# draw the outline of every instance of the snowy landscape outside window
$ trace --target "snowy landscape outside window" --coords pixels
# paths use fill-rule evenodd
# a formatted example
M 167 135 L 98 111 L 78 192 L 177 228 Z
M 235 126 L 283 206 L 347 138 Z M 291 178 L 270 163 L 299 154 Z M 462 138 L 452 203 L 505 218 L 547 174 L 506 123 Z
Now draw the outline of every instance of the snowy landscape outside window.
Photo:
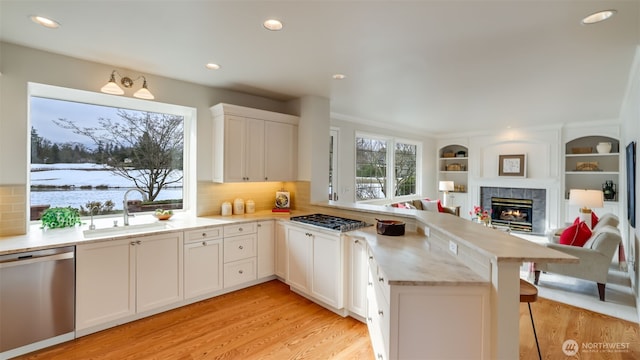
M 169 209 L 182 209 L 184 194 L 183 184 L 185 169 L 185 118 L 180 115 L 107 106 L 34 96 L 30 96 L 31 167 L 30 189 L 31 220 L 37 220 L 42 212 L 47 208 L 70 206 L 79 210 L 81 215 L 86 216 L 93 209 L 93 214 L 100 215 L 123 213 L 123 194 L 127 189 L 137 188 L 146 194 L 148 201 L 143 202 L 140 195 L 131 196 L 128 208 L 130 212 L 150 212 L 158 208 Z

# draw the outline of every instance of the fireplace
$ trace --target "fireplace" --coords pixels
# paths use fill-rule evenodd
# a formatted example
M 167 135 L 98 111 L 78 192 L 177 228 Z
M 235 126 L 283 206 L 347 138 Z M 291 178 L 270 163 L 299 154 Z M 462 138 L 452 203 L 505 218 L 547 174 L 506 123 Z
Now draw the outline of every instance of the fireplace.
M 514 231 L 528 232 L 532 232 L 533 228 L 533 200 L 529 199 L 503 198 L 499 197 L 491 197 L 492 223 L 499 225 L 507 226 Z
M 546 189 L 536 188 L 517 188 L 480 186 L 480 206 L 484 209 L 493 209 L 492 214 L 492 222 L 511 227 L 512 231 L 520 232 L 538 235 L 545 235 L 546 221 L 547 193 Z M 507 219 L 495 219 L 495 216 L 501 214 L 502 210 L 498 211 L 493 208 L 493 198 L 516 200 L 526 200 L 529 204 L 531 209 L 526 210 L 522 208 L 513 209 L 521 211 L 519 215 L 512 214 L 506 214 Z M 529 227 L 520 227 L 519 220 L 524 219 L 523 210 L 526 214 L 527 222 L 529 223 Z M 508 225 L 501 221 L 507 221 Z

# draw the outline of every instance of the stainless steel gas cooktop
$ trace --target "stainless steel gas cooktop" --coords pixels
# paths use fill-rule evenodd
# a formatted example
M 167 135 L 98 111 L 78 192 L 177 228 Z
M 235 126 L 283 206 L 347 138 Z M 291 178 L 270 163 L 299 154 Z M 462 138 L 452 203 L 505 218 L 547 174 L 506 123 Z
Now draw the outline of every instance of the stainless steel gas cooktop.
M 297 216 L 291 217 L 289 220 L 308 224 L 342 232 L 353 230 L 370 225 L 363 221 L 322 214 L 310 214 L 312 215 Z

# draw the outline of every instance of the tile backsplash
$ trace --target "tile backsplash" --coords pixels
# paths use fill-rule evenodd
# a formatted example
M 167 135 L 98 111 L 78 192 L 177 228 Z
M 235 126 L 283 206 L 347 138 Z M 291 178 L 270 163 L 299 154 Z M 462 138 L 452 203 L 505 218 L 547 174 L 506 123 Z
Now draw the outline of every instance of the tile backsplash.
M 22 235 L 26 233 L 27 215 L 26 210 L 27 206 L 26 189 L 26 185 L 0 185 L 0 236 Z

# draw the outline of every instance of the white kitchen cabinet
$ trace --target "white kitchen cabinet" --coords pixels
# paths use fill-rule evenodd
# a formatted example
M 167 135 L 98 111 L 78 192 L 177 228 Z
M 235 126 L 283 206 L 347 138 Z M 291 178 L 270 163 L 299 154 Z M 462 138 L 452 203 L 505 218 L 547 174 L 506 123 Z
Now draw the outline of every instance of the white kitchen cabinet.
M 187 299 L 221 290 L 223 286 L 223 252 L 222 227 L 217 227 L 185 232 L 184 259 L 184 286 L 185 298 Z
M 114 240 L 80 245 L 76 245 L 76 331 L 130 316 L 135 314 L 135 294 L 136 290 L 135 267 L 135 247 L 130 244 L 131 240 Z
M 344 308 L 344 290 L 343 249 L 340 234 L 331 235 L 318 231 L 292 225 L 288 227 L 287 236 L 288 264 L 287 282 L 294 288 L 336 309 Z
M 265 121 L 264 131 L 265 141 L 265 146 L 264 155 L 265 159 L 264 170 L 266 181 L 289 181 L 297 179 L 297 136 L 298 126 L 293 124 L 271 121 Z
M 267 111 L 226 104 L 218 104 L 210 109 L 214 118 L 213 155 L 213 182 L 220 182 L 292 181 L 297 179 L 297 139 L 298 117 Z
M 380 359 L 490 359 L 490 335 L 491 331 L 490 304 L 490 284 L 481 284 L 468 286 L 454 285 L 450 286 L 428 285 L 400 285 L 390 284 L 384 273 L 378 266 L 371 253 L 369 253 L 369 278 L 367 290 L 367 314 L 366 318 L 375 358 Z
M 257 223 L 257 277 L 262 278 L 274 275 L 275 273 L 275 225 L 273 220 L 261 221 Z
M 313 248 L 313 241 L 311 233 L 307 229 L 292 226 L 288 226 L 287 229 L 287 280 L 289 285 L 305 293 L 310 293 L 312 252 Z
M 228 288 L 255 280 L 257 279 L 257 231 L 258 227 L 256 222 L 244 223 L 227 225 L 223 226 L 223 257 L 224 261 L 223 272 L 223 288 Z
M 348 264 L 349 270 L 348 283 L 348 310 L 352 313 L 364 318 L 366 317 L 366 306 L 368 274 L 367 251 L 366 241 L 362 239 L 345 236 L 345 240 L 348 245 Z
M 287 242 L 287 235 L 285 223 L 281 221 L 277 221 L 275 231 L 275 274 L 283 280 L 287 282 Z
M 76 276 L 76 331 L 103 324 L 181 301 L 183 297 L 183 233 L 168 233 L 156 235 L 142 236 L 125 240 L 115 240 L 77 245 Z
M 341 236 L 338 234 L 332 236 L 316 232 L 312 232 L 313 243 L 312 260 L 312 268 L 311 295 L 325 303 L 337 309 L 344 308 L 344 290 L 343 249 Z

